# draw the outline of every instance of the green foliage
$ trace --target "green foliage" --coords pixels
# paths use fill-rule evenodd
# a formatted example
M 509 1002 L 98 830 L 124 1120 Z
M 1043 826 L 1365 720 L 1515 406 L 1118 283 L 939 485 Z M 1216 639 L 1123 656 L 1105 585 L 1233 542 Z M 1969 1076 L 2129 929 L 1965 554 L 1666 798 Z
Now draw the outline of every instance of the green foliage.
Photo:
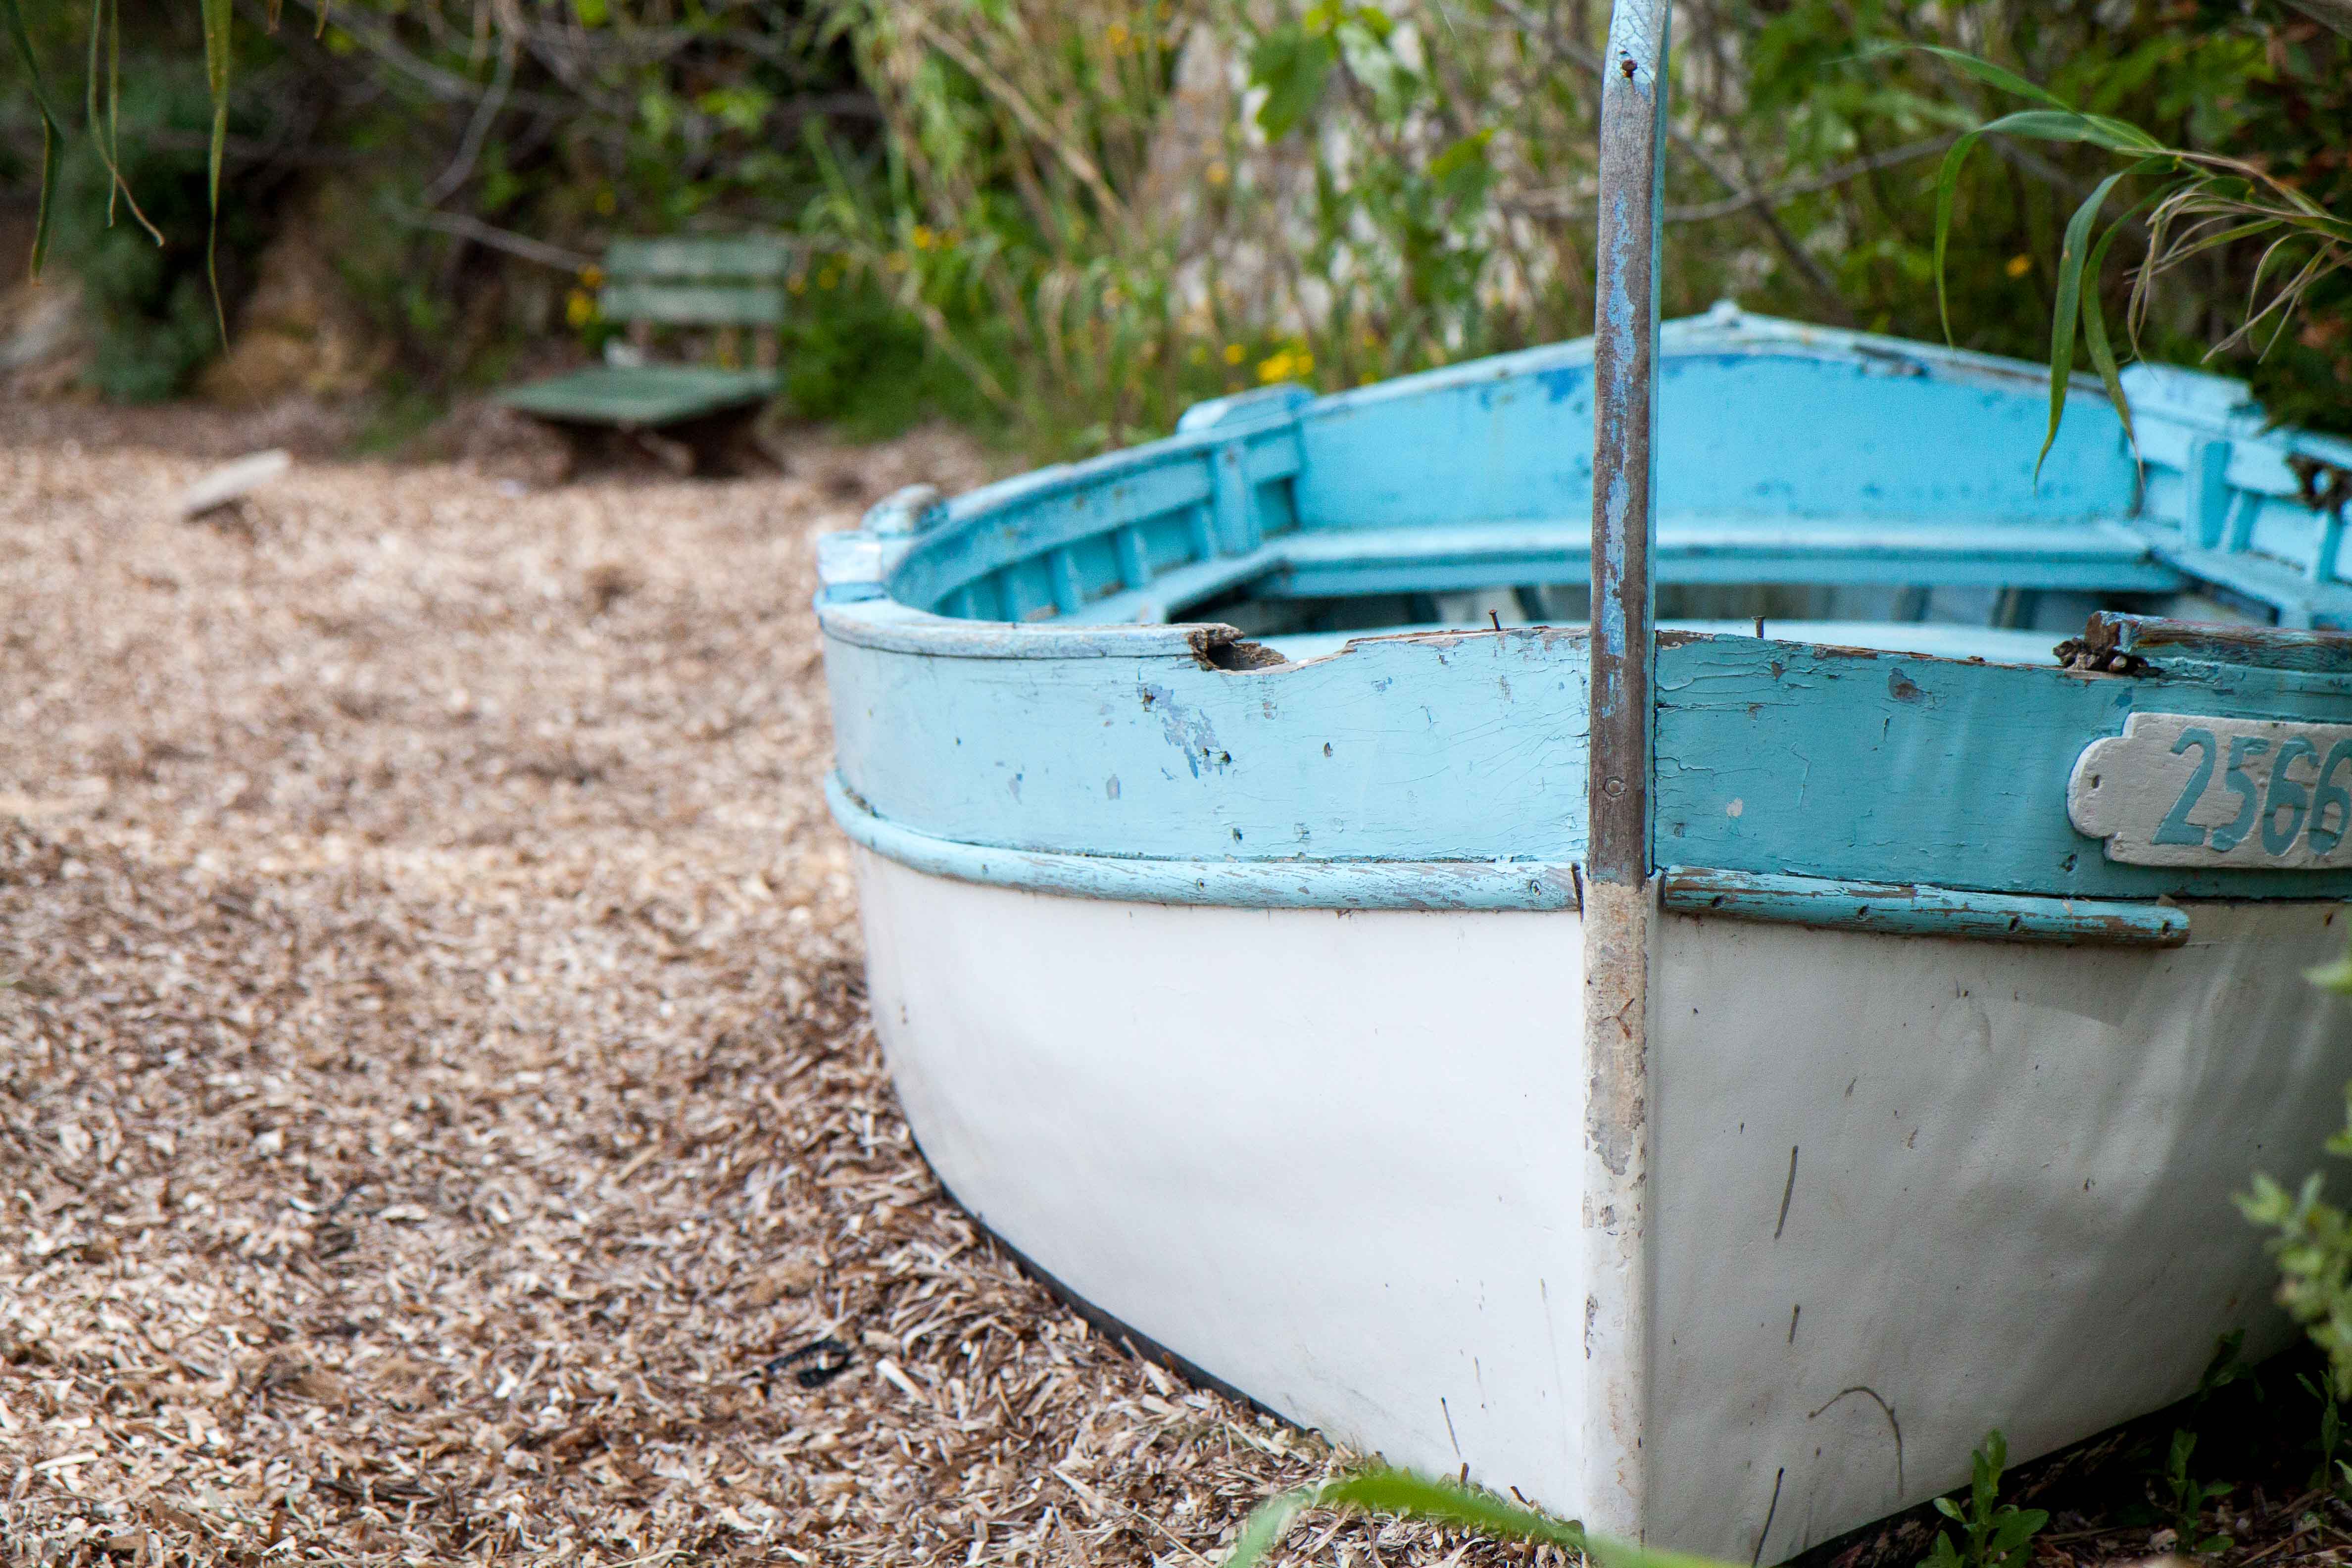
M 2224 1533 L 2207 1533 L 2204 1519 L 2207 1510 L 2233 1489 L 2231 1483 L 2200 1482 L 2194 1479 L 2188 1467 L 2199 1436 L 2194 1431 L 2184 1427 L 2174 1432 L 2163 1479 L 2167 1489 L 2166 1505 L 2169 1526 L 2176 1532 L 2178 1552 L 2200 1558 L 2222 1552 L 2231 1544 L 2231 1538 Z
M 2129 416 L 2099 296 L 2100 270 L 2107 247 L 2142 209 L 2152 209 L 2147 257 L 2134 276 L 2129 313 L 2135 346 L 2155 279 L 2203 252 L 2231 243 L 2260 246 L 2246 319 L 2212 351 L 2219 353 L 2251 337 L 2268 317 L 2283 331 L 2313 286 L 2352 268 L 2352 216 L 2336 215 L 2255 162 L 2168 147 L 2153 134 L 2124 121 L 2082 110 L 1999 66 L 1958 50 L 1922 44 L 1917 48 L 2004 92 L 2027 98 L 2038 105 L 1969 130 L 1954 142 L 1943 162 L 1937 190 L 1935 256 L 1938 304 L 1948 342 L 1952 329 L 1946 296 L 1946 263 L 1958 179 L 1969 153 L 1985 136 L 2092 145 L 2124 160 L 2126 166 L 2105 176 L 2075 209 L 2066 225 L 2059 262 L 2050 341 L 2050 418 L 2040 458 L 2045 458 L 2061 427 L 2079 330 L 2099 375 L 2130 430 Z M 2094 241 L 2095 226 L 2112 192 L 2127 179 L 2150 186 L 2146 195 Z M 2283 251 L 2289 259 L 2268 301 L 2260 299 L 2266 271 Z
M 117 402 L 148 402 L 173 396 L 220 347 L 220 331 L 208 279 L 211 216 L 205 141 L 213 109 L 204 78 L 184 62 L 140 59 L 127 75 L 119 110 L 125 132 L 119 162 L 110 162 L 104 143 L 93 137 L 76 141 L 61 165 L 56 230 L 58 256 L 79 278 L 97 341 L 89 379 L 103 395 Z M 265 238 L 261 212 L 233 200 L 223 212 L 219 235 L 235 278 Z M 139 192 L 139 220 L 109 198 L 117 189 L 117 169 L 121 181 Z M 240 113 L 240 130 L 257 129 L 257 120 Z
M 2023 1568 L 2032 1562 L 2032 1539 L 2049 1522 L 2046 1511 L 2022 1509 L 1996 1500 L 2007 1458 L 2006 1436 L 1996 1428 L 1972 1454 L 1972 1483 L 1964 1506 L 1945 1496 L 1933 1500 L 1937 1512 L 1960 1526 L 1962 1533 L 1957 1545 L 1950 1532 L 1938 1531 L 1924 1568 Z
M 2240 1207 L 2255 1225 L 2274 1233 L 2270 1244 L 2282 1275 L 2277 1299 L 2328 1358 L 2331 1395 L 2338 1401 L 2352 1397 L 2352 1216 L 2326 1198 L 2325 1173 L 2312 1173 L 2294 1194 L 2268 1175 L 2256 1176 L 2252 1193 L 2240 1197 Z M 2352 1086 L 2347 1086 L 2347 1126 L 2327 1142 L 2328 1152 L 2340 1156 L 2352 1155 Z M 2339 990 L 2345 987 L 2345 963 L 2312 972 L 2314 980 Z
M 2341 1403 L 2330 1380 L 2316 1380 L 2298 1373 L 2296 1381 L 2318 1405 L 2319 1416 L 2313 1444 L 2317 1460 L 2309 1482 L 2309 1489 L 2342 1500 L 2352 1500 L 2352 1465 L 2338 1458 L 2345 1434 Z
M 50 104 L 37 58 L 18 0 L 0 0 L 0 29 L 4 27 L 26 70 L 29 92 L 39 119 L 42 148 L 36 225 L 30 258 L 30 270 L 37 276 L 43 265 L 53 219 L 53 202 L 64 135 L 63 128 Z
M 797 226 L 813 247 L 807 321 L 794 328 L 793 395 L 803 410 L 877 428 L 938 413 L 986 422 L 1040 455 L 1083 451 L 1164 431 L 1190 401 L 1286 379 L 1332 389 L 1591 329 L 1591 180 L 1602 6 L 1537 6 L 1517 0 L 295 0 L 285 31 L 229 18 L 233 58 L 217 49 L 225 0 L 107 21 L 116 0 L 0 1 L 26 29 L 0 59 L 0 174 L 32 182 L 42 147 L 75 144 L 44 106 L 71 100 L 69 62 L 88 58 L 89 142 L 111 150 L 112 48 L 207 62 L 206 92 L 281 62 L 280 87 L 318 106 L 315 127 L 257 150 L 232 125 L 219 173 L 233 205 L 259 202 L 257 171 L 312 188 L 322 167 L 361 197 L 334 258 L 404 349 L 399 374 L 445 390 L 510 362 L 522 336 L 552 329 L 544 281 L 518 275 L 628 234 Z M 2315 130 L 2352 116 L 2352 44 L 2262 1 L 1691 0 L 1678 26 L 1664 281 L 1670 314 L 1733 295 L 1753 310 L 1927 338 L 1948 325 L 1966 347 L 2112 368 L 2131 352 L 2193 360 L 2217 344 L 2283 418 L 2352 430 L 2352 281 L 2283 251 L 2262 272 L 2265 237 L 2163 205 L 2164 184 L 2185 168 L 2246 183 L 2208 193 L 2340 216 L 2352 197 L 2352 165 Z M 123 121 L 124 183 L 77 187 L 146 204 L 137 126 Z M 2284 289 L 2301 309 L 2284 335 L 2241 330 Z M 235 306 L 236 255 L 223 227 L 224 299 Z M 2277 184 L 2221 168 L 2209 150 L 2223 148 Z M 2170 235 L 2174 264 L 2145 266 L 2153 236 Z M 12 90 L 35 62 L 57 92 Z M 213 144 L 219 114 L 173 137 Z

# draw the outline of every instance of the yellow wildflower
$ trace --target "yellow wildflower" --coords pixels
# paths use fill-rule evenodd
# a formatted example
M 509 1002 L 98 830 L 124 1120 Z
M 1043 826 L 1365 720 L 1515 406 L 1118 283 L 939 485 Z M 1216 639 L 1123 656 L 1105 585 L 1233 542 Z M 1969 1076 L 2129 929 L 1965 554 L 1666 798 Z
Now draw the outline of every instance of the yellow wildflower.
M 2008 277 L 2013 279 L 2022 278 L 2032 269 L 2032 258 L 2026 254 L 2020 254 L 2011 258 L 2007 263 L 2004 269 Z
M 913 248 L 919 251 L 927 250 L 932 247 L 936 238 L 934 232 L 926 226 L 918 225 L 913 227 L 910 238 Z
M 1239 365 L 1245 357 L 1244 351 L 1240 343 L 1228 343 L 1223 350 L 1224 363 L 1229 365 Z
M 579 277 L 579 283 L 581 288 L 593 290 L 600 288 L 604 280 L 604 273 L 600 266 L 591 264 L 582 268 Z
M 595 300 L 585 289 L 575 289 L 569 292 L 566 302 L 566 320 L 573 329 L 585 327 L 596 315 Z

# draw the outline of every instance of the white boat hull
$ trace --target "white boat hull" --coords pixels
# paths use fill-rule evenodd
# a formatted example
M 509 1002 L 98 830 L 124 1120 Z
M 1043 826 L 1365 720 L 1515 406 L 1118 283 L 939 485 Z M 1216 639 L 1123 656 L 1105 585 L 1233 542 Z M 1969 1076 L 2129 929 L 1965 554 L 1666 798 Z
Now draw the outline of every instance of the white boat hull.
M 1770 1563 L 1965 1480 L 1969 1449 L 1998 1426 L 2021 1458 L 2084 1436 L 2190 1392 L 2222 1331 L 2247 1327 L 2251 1352 L 2284 1342 L 2261 1241 L 2231 1204 L 2256 1171 L 2299 1176 L 2341 1119 L 2348 1057 L 2339 1015 L 2298 973 L 2342 948 L 2331 905 L 2249 902 L 2199 904 L 2180 949 L 2035 946 L 1662 916 L 1653 1045 L 1648 1539 L 1674 1548 Z M 1391 1460 L 1518 1491 L 1569 1517 L 1584 1511 L 1581 941 L 1574 911 L 1340 910 L 1120 902 L 981 885 L 922 872 L 858 849 L 875 1019 L 913 1131 L 946 1185 L 991 1229 L 1096 1309 L 1285 1415 Z

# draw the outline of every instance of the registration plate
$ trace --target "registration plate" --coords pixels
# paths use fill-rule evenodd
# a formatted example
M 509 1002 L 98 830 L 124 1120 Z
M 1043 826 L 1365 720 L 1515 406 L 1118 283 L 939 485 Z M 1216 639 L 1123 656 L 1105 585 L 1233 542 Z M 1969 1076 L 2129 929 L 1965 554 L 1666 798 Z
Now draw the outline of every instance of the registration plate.
M 2070 819 L 2079 832 L 2105 840 L 2107 859 L 2128 864 L 2322 870 L 2352 865 L 2352 726 L 2142 712 L 2128 716 L 2123 735 L 2095 742 L 2081 753 L 2070 777 L 2067 804 Z

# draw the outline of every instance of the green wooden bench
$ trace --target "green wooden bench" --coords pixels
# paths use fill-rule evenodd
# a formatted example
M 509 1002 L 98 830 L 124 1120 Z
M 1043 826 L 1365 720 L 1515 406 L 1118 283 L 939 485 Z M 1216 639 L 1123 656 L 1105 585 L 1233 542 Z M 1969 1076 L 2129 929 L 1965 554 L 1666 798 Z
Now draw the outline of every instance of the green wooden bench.
M 783 318 L 789 242 L 770 235 L 720 237 L 680 237 L 615 241 L 606 253 L 597 305 L 604 318 L 626 324 L 629 350 L 602 364 L 499 392 L 495 400 L 582 438 L 616 430 L 684 471 L 736 472 L 761 454 L 751 439 L 751 422 L 782 384 L 777 363 L 777 331 Z M 645 361 L 657 328 L 713 329 L 719 365 L 655 363 Z M 747 329 L 752 351 L 752 365 L 730 369 Z

